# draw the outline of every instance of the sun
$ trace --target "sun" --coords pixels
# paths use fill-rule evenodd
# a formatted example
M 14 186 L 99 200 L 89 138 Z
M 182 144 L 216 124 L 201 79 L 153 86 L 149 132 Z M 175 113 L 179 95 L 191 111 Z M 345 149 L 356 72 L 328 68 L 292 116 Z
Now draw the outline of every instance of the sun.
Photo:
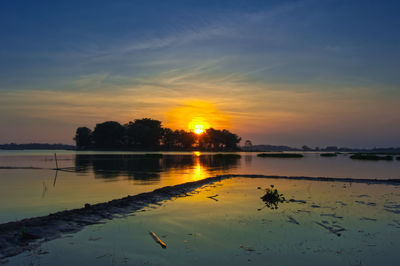
M 207 129 L 211 128 L 230 128 L 230 116 L 219 111 L 213 103 L 202 100 L 198 100 L 182 99 L 178 101 L 178 106 L 167 111 L 166 116 L 167 116 L 166 127 L 173 129 L 181 129 L 186 130 L 200 136 L 206 133 Z
M 194 133 L 199 135 L 203 133 L 204 131 L 204 126 L 201 124 L 198 124 L 194 125 Z
M 194 134 L 200 135 L 204 133 L 206 129 L 210 128 L 210 124 L 206 122 L 204 118 L 200 117 L 194 117 L 190 122 L 188 125 L 188 127 L 190 131 L 196 133 Z

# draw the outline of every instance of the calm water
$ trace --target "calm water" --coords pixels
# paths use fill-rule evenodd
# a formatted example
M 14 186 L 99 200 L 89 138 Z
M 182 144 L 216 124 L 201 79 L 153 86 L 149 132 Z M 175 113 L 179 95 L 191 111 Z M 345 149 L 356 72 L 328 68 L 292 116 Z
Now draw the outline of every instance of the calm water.
M 286 180 L 236 178 L 209 185 L 198 190 L 190 196 L 167 201 L 161 206 L 150 207 L 126 217 L 111 220 L 104 224 L 89 226 L 80 231 L 46 243 L 31 251 L 9 259 L 9 265 L 398 265 L 398 253 L 400 226 L 400 186 L 349 184 L 337 182 L 318 182 Z M 260 198 L 264 193 L 263 189 L 273 184 L 288 199 L 295 199 L 302 201 L 281 203 L 276 210 L 266 208 Z M 164 250 L 149 236 L 148 231 L 153 231 L 168 245 Z M 332 233 L 328 228 L 336 230 L 340 229 L 340 235 Z M 216 195 L 214 200 L 208 197 Z
M 80 171 L 55 171 L 50 169 L 55 167 L 54 151 L 0 151 L 0 167 L 37 167 L 45 169 L 0 169 L 0 223 L 16 220 L 23 218 L 42 215 L 61 210 L 81 207 L 86 203 L 96 203 L 126 196 L 154 190 L 155 188 L 182 183 L 220 174 L 252 174 L 275 175 L 320 176 L 364 178 L 400 178 L 400 161 L 382 161 L 376 162 L 350 160 L 347 155 L 343 154 L 333 158 L 326 158 L 310 153 L 299 159 L 259 158 L 255 154 L 241 153 L 241 158 L 215 156 L 211 153 L 171 152 L 162 153 L 162 157 L 148 155 L 144 153 L 124 152 L 90 152 L 56 151 L 59 167 L 69 167 Z

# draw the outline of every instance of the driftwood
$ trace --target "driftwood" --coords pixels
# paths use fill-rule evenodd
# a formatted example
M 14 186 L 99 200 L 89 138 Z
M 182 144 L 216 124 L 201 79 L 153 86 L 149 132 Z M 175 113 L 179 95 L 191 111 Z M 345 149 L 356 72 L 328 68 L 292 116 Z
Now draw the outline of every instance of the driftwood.
M 217 194 L 212 196 L 206 197 L 212 199 L 216 201 L 220 201 L 214 197 L 217 197 L 219 195 Z
M 154 232 L 150 231 L 149 232 L 149 233 L 152 237 L 156 243 L 158 243 L 161 247 L 165 249 L 167 246 Z

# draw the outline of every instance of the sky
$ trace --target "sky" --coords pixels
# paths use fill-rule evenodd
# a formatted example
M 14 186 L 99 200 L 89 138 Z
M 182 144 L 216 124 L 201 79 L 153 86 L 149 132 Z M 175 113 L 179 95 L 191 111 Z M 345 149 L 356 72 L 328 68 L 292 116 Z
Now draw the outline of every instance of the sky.
M 35 1 L 5 0 L 0 2 L 0 143 L 18 143 L 39 142 L 72 144 L 76 128 L 83 125 L 92 128 L 98 123 L 111 120 L 123 123 L 146 117 L 161 120 L 166 127 L 187 129 L 191 120 L 198 119 L 209 126 L 220 129 L 225 128 L 256 144 L 325 146 L 375 147 L 400 146 L 400 18 L 398 14 L 400 3 L 395 1 L 341 0 L 266 1 L 233 0 L 229 1 L 152 1 L 148 0 L 124 1 Z

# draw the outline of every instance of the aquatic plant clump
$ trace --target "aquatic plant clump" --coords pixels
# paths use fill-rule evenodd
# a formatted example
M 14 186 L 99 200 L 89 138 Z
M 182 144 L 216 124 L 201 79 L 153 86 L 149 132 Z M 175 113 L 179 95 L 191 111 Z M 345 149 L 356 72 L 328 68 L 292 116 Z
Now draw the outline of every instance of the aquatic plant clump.
M 353 155 L 349 157 L 352 159 L 363 160 L 386 160 L 390 161 L 393 160 L 393 156 L 388 155 L 384 156 L 379 156 L 375 154 L 364 154 L 358 153 Z
M 301 158 L 305 156 L 303 154 L 289 153 L 260 153 L 262 154 L 257 154 L 258 157 L 266 157 L 283 158 Z
M 278 204 L 281 203 L 285 202 L 286 199 L 285 198 L 282 193 L 280 195 L 277 189 L 274 189 L 274 185 L 271 185 L 271 187 L 265 189 L 266 193 L 265 195 L 260 198 L 265 202 L 265 203 L 268 208 L 274 209 L 278 209 Z

